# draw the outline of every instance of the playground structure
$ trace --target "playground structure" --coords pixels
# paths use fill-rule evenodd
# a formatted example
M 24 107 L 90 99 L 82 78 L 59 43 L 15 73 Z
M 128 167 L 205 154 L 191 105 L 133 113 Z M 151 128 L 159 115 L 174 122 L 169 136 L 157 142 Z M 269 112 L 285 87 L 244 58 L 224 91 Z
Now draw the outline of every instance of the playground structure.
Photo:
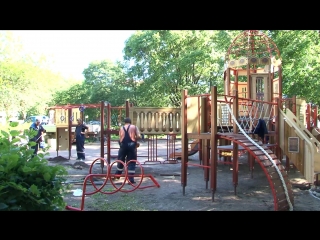
M 264 34 L 258 31 L 248 30 L 236 37 L 228 50 L 226 57 L 227 67 L 224 75 L 225 87 L 224 94 L 217 95 L 217 87 L 212 87 L 210 93 L 189 96 L 187 90 L 183 90 L 181 98 L 182 108 L 165 108 L 135 107 L 126 102 L 126 107 L 116 107 L 117 110 L 124 109 L 126 117 L 130 117 L 132 121 L 148 139 L 148 162 L 157 162 L 157 140 L 159 135 L 166 135 L 173 140 L 167 140 L 167 162 L 174 163 L 181 162 L 181 183 L 184 195 L 187 187 L 187 167 L 192 165 L 204 168 L 204 177 L 207 189 L 209 184 L 212 192 L 212 202 L 217 186 L 217 167 L 220 155 L 228 157 L 232 166 L 234 191 L 236 195 L 238 180 L 238 157 L 240 152 L 248 152 L 248 167 L 253 179 L 253 172 L 256 162 L 261 167 L 269 182 L 273 197 L 275 210 L 292 210 L 294 203 L 292 187 L 287 172 L 291 164 L 298 169 L 310 184 L 316 183 L 320 172 L 320 156 L 318 151 L 319 145 L 320 131 L 317 127 L 317 107 L 295 98 L 282 98 L 282 70 L 280 53 L 274 42 Z M 105 113 L 110 120 L 111 105 L 101 101 L 101 105 L 97 104 L 91 107 L 100 107 L 101 117 L 101 139 L 106 134 L 118 134 L 118 130 L 111 130 L 109 122 L 105 130 L 103 126 Z M 196 142 L 200 163 L 196 164 L 188 162 L 188 156 L 195 151 L 194 147 L 188 148 L 191 142 Z M 68 125 L 57 125 L 58 140 L 68 128 L 69 134 L 73 123 Z M 181 135 L 182 151 L 176 151 L 174 141 L 177 135 Z M 107 147 L 107 161 L 101 161 L 101 165 L 110 164 L 110 138 L 108 138 Z M 70 109 L 81 107 L 78 105 L 60 108 L 68 111 L 69 116 L 77 114 Z M 103 142 L 101 141 L 101 159 L 105 156 Z M 70 158 L 71 145 L 68 145 Z
M 282 98 L 282 70 L 280 53 L 273 41 L 260 31 L 245 31 L 236 38 L 228 49 L 226 59 L 228 66 L 224 74 L 225 86 L 224 95 L 218 95 L 214 86 L 211 90 L 211 94 L 202 94 L 189 97 L 186 90 L 182 92 L 182 109 L 168 115 L 166 125 L 175 134 L 181 134 L 182 150 L 179 154 L 181 158 L 181 181 L 184 195 L 187 184 L 187 167 L 192 164 L 188 162 L 189 149 L 188 148 L 189 140 L 198 140 L 200 164 L 195 165 L 205 168 L 204 175 L 207 188 L 210 179 L 210 185 L 213 201 L 217 180 L 217 166 L 219 154 L 232 154 L 233 176 L 233 181 L 235 192 L 238 184 L 238 157 L 239 151 L 247 151 L 249 168 L 252 173 L 254 166 L 254 162 L 258 163 L 265 173 L 270 185 L 274 199 L 274 210 L 293 210 L 293 192 L 287 173 L 291 164 L 297 168 L 311 185 L 320 173 L 319 141 L 315 137 L 317 128 L 315 123 L 317 109 L 311 110 L 310 106 L 300 99 L 292 98 Z M 147 125 L 148 131 L 156 133 L 167 128 L 161 128 L 164 114 L 156 108 L 151 111 L 142 108 L 136 111 L 136 117 L 133 122 L 141 128 L 141 124 Z M 134 113 L 135 109 L 131 109 L 130 116 Z M 285 166 L 281 165 L 285 156 Z M 149 114 L 141 114 L 145 110 Z M 315 132 L 314 136 L 310 131 Z
M 117 118 L 120 124 L 125 117 L 131 117 L 137 124 L 142 134 L 145 134 L 148 147 L 147 155 L 139 157 L 146 157 L 147 159 L 143 164 L 152 163 L 176 163 L 177 159 L 168 156 L 174 151 L 176 134 L 179 133 L 180 113 L 180 108 L 143 108 L 135 107 L 126 100 L 125 106 L 116 107 L 112 107 L 110 103 L 102 101 L 100 103 L 94 104 L 74 104 L 60 105 L 49 107 L 50 117 L 50 124 L 44 126 L 47 131 L 49 139 L 47 139 L 48 143 L 54 146 L 58 156 L 60 151 L 68 151 L 67 159 L 71 159 L 71 154 L 72 144 L 71 140 L 73 135 L 72 130 L 77 124 L 76 118 L 84 119 L 85 109 L 90 108 L 94 108 L 100 111 L 100 120 L 101 124 L 99 132 L 88 132 L 87 134 L 95 137 L 100 140 L 100 158 L 106 158 L 110 165 L 111 158 L 117 158 L 117 155 L 111 155 L 113 149 L 119 149 L 119 147 L 112 147 L 111 135 L 118 135 L 119 130 L 112 128 L 111 123 L 112 118 Z M 167 156 L 161 156 L 165 157 L 165 161 L 158 160 L 158 141 L 166 141 L 167 151 Z M 161 135 L 167 135 L 164 140 L 157 137 Z M 152 124 L 157 124 L 155 128 L 151 128 Z M 174 129 L 173 122 L 178 123 Z M 103 165 L 101 162 L 101 167 L 103 170 Z M 156 114 L 153 113 L 156 109 Z
M 72 128 L 77 126 L 77 119 L 80 118 L 84 121 L 84 110 L 87 108 L 96 108 L 100 109 L 101 116 L 104 116 L 105 102 L 94 104 L 71 104 L 49 107 L 50 116 L 49 125 L 44 126 L 47 131 L 50 135 L 50 140 L 55 142 L 56 151 L 58 156 L 59 151 L 67 150 L 69 154 L 68 159 L 70 159 L 71 153 L 72 141 L 71 143 L 72 135 Z M 104 158 L 104 144 L 101 140 L 101 154 Z M 101 117 L 101 127 L 105 126 L 104 125 L 104 119 L 105 118 Z M 103 139 L 103 131 L 100 131 L 100 138 Z M 97 133 L 89 132 L 89 134 L 95 134 Z
M 199 167 L 205 168 L 204 175 L 206 183 L 210 182 L 210 188 L 212 192 L 212 201 L 216 190 L 217 178 L 218 147 L 232 150 L 233 180 L 235 194 L 238 183 L 238 153 L 240 146 L 248 152 L 249 169 L 252 171 L 254 167 L 254 161 L 258 163 L 265 173 L 270 185 L 274 199 L 274 210 L 293 210 L 293 194 L 292 187 L 287 174 L 290 162 L 300 171 L 309 183 L 313 183 L 320 172 L 320 159 L 318 148 L 320 143 L 305 126 L 309 127 L 310 117 L 306 119 L 306 125 L 300 122 L 300 108 L 297 114 L 297 103 L 291 99 L 282 99 L 282 71 L 279 51 L 274 43 L 264 33 L 249 30 L 242 33 L 234 40 L 228 50 L 226 58 L 228 66 L 225 72 L 225 95 L 218 95 L 216 87 L 212 87 L 211 94 L 204 94 L 196 96 L 188 96 L 186 89 L 182 94 L 182 150 L 181 181 L 184 195 L 187 184 L 187 168 L 188 164 L 187 151 L 188 139 L 199 139 L 203 147 L 201 154 L 204 161 Z M 192 107 L 201 110 L 200 116 L 189 122 L 189 111 Z M 200 126 L 201 131 L 194 133 L 189 130 L 190 125 Z M 281 164 L 284 155 L 286 159 L 286 168 Z M 315 114 L 314 110 L 312 119 L 314 127 Z M 195 104 L 190 104 L 195 97 Z

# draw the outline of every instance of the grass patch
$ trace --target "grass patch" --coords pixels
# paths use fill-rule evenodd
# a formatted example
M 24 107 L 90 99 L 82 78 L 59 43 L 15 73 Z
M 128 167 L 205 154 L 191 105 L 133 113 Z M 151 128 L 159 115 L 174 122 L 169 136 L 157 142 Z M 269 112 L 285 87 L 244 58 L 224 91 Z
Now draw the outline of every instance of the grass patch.
M 117 193 L 115 194 L 120 194 L 117 200 L 113 201 L 109 199 L 109 195 L 103 194 L 101 193 L 97 193 L 93 195 L 92 194 L 91 201 L 86 204 L 87 209 L 93 209 L 99 211 L 148 211 L 148 209 L 146 209 L 142 206 L 141 205 L 143 204 L 139 204 L 137 200 L 132 193 Z M 111 192 L 114 189 L 110 189 Z

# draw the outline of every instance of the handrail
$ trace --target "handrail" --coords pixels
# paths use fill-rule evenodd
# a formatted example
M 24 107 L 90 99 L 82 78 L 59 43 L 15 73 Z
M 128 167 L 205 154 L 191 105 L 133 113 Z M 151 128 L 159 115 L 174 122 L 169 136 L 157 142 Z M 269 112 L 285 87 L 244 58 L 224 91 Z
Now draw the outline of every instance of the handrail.
M 316 159 L 315 158 L 316 155 L 319 155 L 317 148 L 317 146 L 320 146 L 320 142 L 307 130 L 307 128 L 298 121 L 296 116 L 288 109 L 287 108 L 286 113 L 279 109 L 280 114 L 284 117 L 284 121 L 291 127 L 295 128 L 295 133 L 302 139 L 304 140 L 305 144 L 305 145 L 309 147 L 309 151 L 311 156 L 311 160 L 307 162 L 307 166 L 305 166 L 305 170 L 308 171 L 304 176 L 308 182 L 313 182 L 314 180 L 314 174 L 316 174 L 320 172 L 315 172 L 314 165 Z

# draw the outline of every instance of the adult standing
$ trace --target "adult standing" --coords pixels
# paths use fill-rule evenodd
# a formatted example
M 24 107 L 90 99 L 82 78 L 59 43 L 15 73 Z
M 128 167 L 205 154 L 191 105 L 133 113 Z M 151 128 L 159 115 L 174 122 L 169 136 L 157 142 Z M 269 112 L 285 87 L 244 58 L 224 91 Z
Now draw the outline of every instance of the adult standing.
M 35 136 L 30 139 L 30 141 L 37 143 L 33 146 L 31 146 L 31 149 L 34 149 L 33 157 L 34 156 L 38 154 L 39 146 L 40 142 L 44 141 L 43 140 L 43 135 L 46 131 L 41 124 L 42 119 L 38 118 L 36 118 L 34 123 L 31 124 L 30 129 L 31 130 L 36 131 L 36 132 Z
M 82 119 L 78 118 L 77 121 L 78 124 L 77 125 L 75 129 L 73 140 L 72 143 L 75 139 L 76 141 L 76 142 L 77 159 L 75 159 L 78 160 L 84 161 L 85 159 L 85 146 L 84 148 L 85 142 L 85 138 L 86 130 L 88 130 L 88 127 L 83 123 Z
M 125 125 L 120 128 L 119 133 L 119 144 L 120 146 L 118 154 L 118 160 L 120 160 L 125 163 L 126 163 L 132 160 L 137 160 L 137 149 L 138 145 L 137 140 L 141 137 L 139 129 L 135 126 L 136 125 L 131 124 L 131 119 L 129 118 L 125 118 L 124 121 Z M 128 179 L 132 184 L 136 182 L 134 182 L 134 177 L 131 176 L 135 174 L 135 169 L 136 163 L 137 162 L 133 161 L 129 163 L 127 167 L 128 171 Z M 122 163 L 118 162 L 117 165 L 117 169 L 115 173 L 117 175 L 121 175 L 124 167 Z M 119 177 L 114 178 L 119 180 Z

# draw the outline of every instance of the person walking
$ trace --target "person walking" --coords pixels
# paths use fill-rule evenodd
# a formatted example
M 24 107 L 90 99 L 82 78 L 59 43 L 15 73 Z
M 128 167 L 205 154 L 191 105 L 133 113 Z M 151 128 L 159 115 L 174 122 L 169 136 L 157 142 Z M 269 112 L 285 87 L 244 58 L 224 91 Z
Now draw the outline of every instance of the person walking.
M 137 160 L 137 152 L 138 142 L 137 142 L 141 137 L 139 129 L 135 126 L 136 125 L 131 124 L 131 119 L 129 118 L 125 118 L 124 121 L 125 125 L 120 128 L 119 133 L 119 143 L 120 147 L 118 153 L 118 160 L 120 160 L 125 163 L 126 163 L 132 160 Z M 127 167 L 128 171 L 128 179 L 131 184 L 134 184 L 134 178 L 135 177 L 131 176 L 135 174 L 136 161 L 133 161 L 129 163 Z M 115 173 L 115 175 L 121 175 L 124 167 L 122 163 L 118 162 L 117 165 L 117 169 Z M 117 176 L 113 179 L 118 179 L 121 177 Z
M 41 142 L 44 140 L 42 139 L 43 135 L 46 131 L 41 124 L 41 120 L 43 119 L 37 118 L 36 117 L 35 122 L 33 122 L 30 126 L 30 130 L 36 131 L 36 132 L 35 136 L 30 139 L 31 142 L 35 142 L 36 144 L 33 146 L 31 146 L 31 149 L 34 149 L 33 157 L 38 154 L 39 146 L 40 142 Z
M 84 161 L 85 159 L 85 146 L 84 148 L 85 142 L 85 138 L 86 130 L 88 130 L 88 126 L 87 126 L 83 123 L 82 119 L 78 118 L 77 120 L 78 124 L 75 129 L 73 140 L 72 142 L 76 141 L 77 160 L 79 160 Z

